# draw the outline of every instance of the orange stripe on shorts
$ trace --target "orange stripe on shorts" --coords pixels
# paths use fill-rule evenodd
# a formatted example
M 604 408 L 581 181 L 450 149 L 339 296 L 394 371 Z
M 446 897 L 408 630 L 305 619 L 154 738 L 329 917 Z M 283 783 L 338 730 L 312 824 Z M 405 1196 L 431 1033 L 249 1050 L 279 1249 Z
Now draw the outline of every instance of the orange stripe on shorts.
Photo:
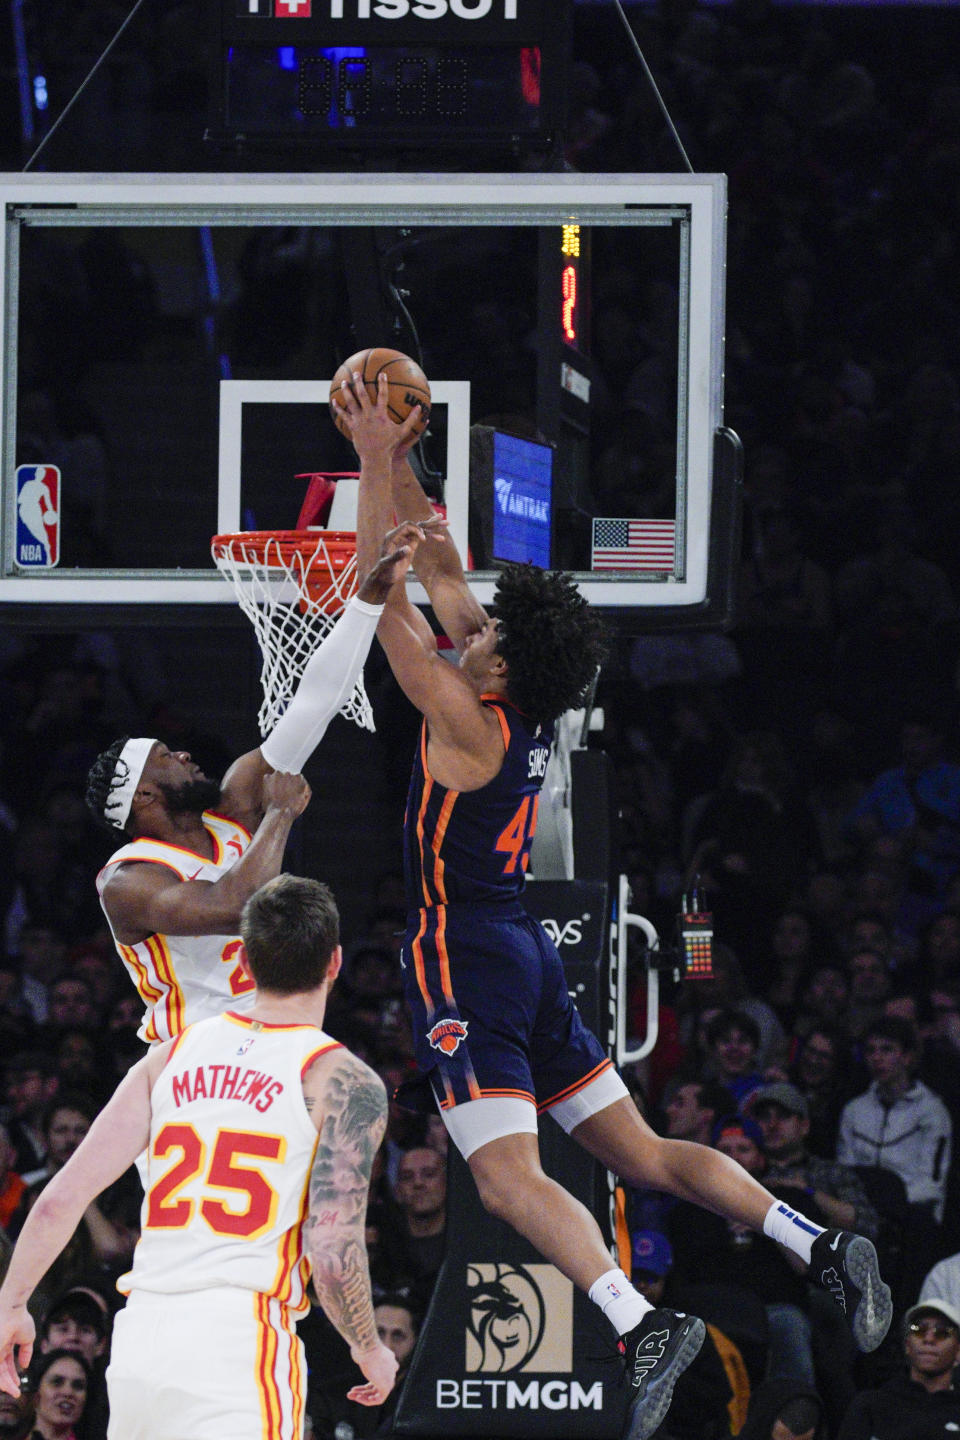
M 612 1061 L 608 1058 L 599 1063 L 592 1071 L 553 1096 L 542 1102 L 538 1106 L 538 1112 L 542 1112 L 546 1109 L 567 1099 L 571 1098 L 599 1077 L 601 1073 L 612 1067 Z

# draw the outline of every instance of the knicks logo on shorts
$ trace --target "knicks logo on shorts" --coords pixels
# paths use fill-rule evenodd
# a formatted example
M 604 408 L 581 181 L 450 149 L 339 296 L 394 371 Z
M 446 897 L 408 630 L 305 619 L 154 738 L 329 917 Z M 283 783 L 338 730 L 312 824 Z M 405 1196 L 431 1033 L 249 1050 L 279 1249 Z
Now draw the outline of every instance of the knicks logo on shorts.
M 452 1055 L 467 1036 L 467 1024 L 457 1019 L 447 1019 L 437 1022 L 427 1033 L 427 1038 L 432 1048 L 437 1049 L 448 1055 Z

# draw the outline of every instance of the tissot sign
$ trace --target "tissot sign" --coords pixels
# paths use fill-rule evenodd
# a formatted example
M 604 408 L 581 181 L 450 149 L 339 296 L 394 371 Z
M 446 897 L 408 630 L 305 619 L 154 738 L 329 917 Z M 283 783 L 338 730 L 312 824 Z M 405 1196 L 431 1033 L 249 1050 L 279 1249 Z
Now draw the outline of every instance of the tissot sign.
M 296 18 L 311 18 L 326 15 L 332 20 L 381 18 L 388 20 L 402 19 L 408 15 L 427 20 L 441 19 L 448 15 L 466 20 L 479 20 L 491 14 L 500 14 L 504 20 L 517 20 L 521 0 L 237 0 L 237 13 L 259 17 Z
M 385 43 L 414 43 L 455 36 L 463 41 L 519 41 L 537 43 L 547 19 L 546 0 L 221 0 L 223 20 L 234 33 L 248 34 L 250 25 L 266 28 L 282 42 L 301 37 L 332 45 L 354 42 L 360 37 Z

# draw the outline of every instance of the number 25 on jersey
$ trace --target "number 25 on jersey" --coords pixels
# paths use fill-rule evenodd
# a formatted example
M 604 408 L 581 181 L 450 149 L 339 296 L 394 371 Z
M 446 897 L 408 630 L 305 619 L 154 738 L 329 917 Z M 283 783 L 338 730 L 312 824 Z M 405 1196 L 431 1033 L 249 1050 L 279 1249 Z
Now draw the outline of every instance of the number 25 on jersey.
M 215 1234 L 253 1239 L 271 1227 L 276 1217 L 279 1196 L 260 1168 L 237 1164 L 238 1159 L 252 1158 L 262 1163 L 283 1163 L 287 1143 L 282 1136 L 225 1129 L 218 1131 L 207 1168 L 205 1143 L 190 1123 L 167 1123 L 153 1141 L 152 1158 L 159 1159 L 179 1153 L 179 1159 L 150 1187 L 147 1205 L 147 1229 L 186 1229 L 198 1211 L 203 1220 Z M 180 1192 L 205 1170 L 200 1202 Z

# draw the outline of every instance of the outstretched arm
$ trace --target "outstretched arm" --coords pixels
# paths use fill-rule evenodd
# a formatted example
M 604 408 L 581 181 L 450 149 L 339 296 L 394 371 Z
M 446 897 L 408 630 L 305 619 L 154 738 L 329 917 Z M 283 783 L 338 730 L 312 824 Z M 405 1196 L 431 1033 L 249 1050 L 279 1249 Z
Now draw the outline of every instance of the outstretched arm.
M 410 604 L 404 586 L 396 585 L 391 589 L 377 633 L 398 683 L 430 722 L 431 744 L 447 745 L 467 760 L 462 780 L 481 784 L 490 778 L 491 766 L 502 759 L 502 742 L 496 721 L 485 713 L 474 691 L 457 669 L 439 657 L 436 641 L 423 615 Z M 381 375 L 376 406 L 372 404 L 357 375 L 353 387 L 344 386 L 337 406 L 361 459 L 360 518 L 366 509 L 368 534 L 372 523 L 380 523 L 397 498 L 394 482 L 398 469 L 410 471 L 405 457 L 414 439 L 413 424 L 420 410 L 416 406 L 402 426 L 388 417 L 386 377 Z M 458 645 L 489 621 L 470 593 L 454 546 L 419 485 L 414 479 L 415 493 L 400 514 L 400 531 L 408 530 L 413 565 L 420 577 L 435 576 L 430 598 L 447 631 Z
M 100 1112 L 80 1146 L 40 1193 L 24 1224 L 0 1292 L 0 1391 L 15 1396 L 19 1394 L 17 1367 L 26 1368 L 32 1355 L 34 1324 L 25 1306 L 34 1289 L 72 1236 L 94 1198 L 126 1170 L 147 1145 L 149 1133 L 151 1077 L 165 1060 L 169 1045 L 137 1062 L 122 1082 L 106 1107 Z
M 386 1129 L 387 1101 L 384 1085 L 373 1071 L 343 1048 L 323 1054 L 309 1070 L 304 1082 L 304 1100 L 318 1128 L 319 1140 L 310 1181 L 309 1212 L 304 1231 L 316 1292 L 325 1313 L 345 1341 L 368 1383 L 351 1389 L 348 1398 L 367 1405 L 380 1405 L 393 1387 L 397 1365 L 395 1356 L 378 1338 L 373 1308 L 365 1229 L 372 1162 Z
M 461 559 L 451 539 L 444 546 L 428 545 L 420 546 L 413 560 L 414 571 L 426 590 L 435 613 L 443 629 L 459 652 L 462 648 L 466 637 L 480 631 L 489 617 L 467 585 Z M 395 452 L 391 475 L 394 508 L 398 519 L 421 523 L 436 514 L 409 462 L 408 447 Z
M 358 552 L 362 569 L 361 536 L 365 504 L 368 508 L 368 533 L 385 522 L 394 510 L 398 521 L 412 523 L 425 530 L 429 542 L 417 546 L 412 564 L 447 635 L 459 650 L 467 636 L 480 630 L 488 617 L 467 586 L 460 557 L 448 536 L 442 544 L 430 543 L 436 534 L 437 514 L 415 476 L 407 457 L 415 441 L 419 407 L 415 407 L 401 426 L 389 418 L 387 375 L 379 376 L 377 402 L 374 407 L 357 375 L 352 388 L 344 384 L 337 405 L 361 461 L 358 537 Z

